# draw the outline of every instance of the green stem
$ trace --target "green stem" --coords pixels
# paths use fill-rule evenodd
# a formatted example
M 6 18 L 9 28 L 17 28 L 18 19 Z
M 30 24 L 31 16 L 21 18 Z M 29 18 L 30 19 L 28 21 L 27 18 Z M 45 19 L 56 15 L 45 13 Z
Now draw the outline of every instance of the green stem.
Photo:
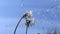
M 21 18 L 18 22 L 15 28 L 14 33 L 15 34 L 16 34 L 16 29 L 17 31 L 18 25 L 19 25 L 21 20 L 23 19 Z
M 28 25 L 26 28 L 26 34 L 28 33 Z

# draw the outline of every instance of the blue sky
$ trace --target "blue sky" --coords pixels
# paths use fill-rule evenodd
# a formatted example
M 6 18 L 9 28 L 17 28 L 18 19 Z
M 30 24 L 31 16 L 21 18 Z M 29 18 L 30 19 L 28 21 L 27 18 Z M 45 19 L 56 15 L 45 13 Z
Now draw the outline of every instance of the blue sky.
M 59 31 L 60 33 L 59 28 L 60 30 L 60 2 L 59 4 L 60 1 L 58 0 L 0 0 L 0 34 L 13 34 L 14 29 L 18 21 L 24 13 L 26 10 L 32 10 L 33 14 L 33 16 L 35 19 L 35 25 L 29 28 L 28 30 L 28 34 L 37 34 L 38 32 L 42 34 L 46 34 L 44 33 L 54 30 L 56 27 L 58 32 Z M 21 23 L 18 28 L 16 33 L 19 34 L 25 34 L 25 27 L 26 29 L 24 18 L 21 22 Z

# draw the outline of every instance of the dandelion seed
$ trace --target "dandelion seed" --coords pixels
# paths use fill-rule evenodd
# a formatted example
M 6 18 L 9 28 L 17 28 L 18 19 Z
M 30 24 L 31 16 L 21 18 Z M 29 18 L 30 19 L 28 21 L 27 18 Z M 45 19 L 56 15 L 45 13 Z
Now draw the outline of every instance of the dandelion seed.
M 23 7 L 23 5 L 25 4 L 21 3 L 21 7 Z
M 51 11 L 49 10 L 51 9 L 47 9 L 47 12 Z
M 57 16 L 58 15 L 54 15 L 56 19 Z
M 58 0 L 53 0 L 56 2 Z
M 38 15 L 40 15 L 39 11 L 37 14 Z

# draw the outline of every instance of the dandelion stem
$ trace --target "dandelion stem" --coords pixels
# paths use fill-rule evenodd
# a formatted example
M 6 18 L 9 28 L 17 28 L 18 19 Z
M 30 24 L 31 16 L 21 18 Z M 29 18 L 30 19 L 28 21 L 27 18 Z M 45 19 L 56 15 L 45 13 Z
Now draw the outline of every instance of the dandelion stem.
M 14 33 L 15 34 L 16 34 L 16 29 L 17 31 L 18 25 L 19 25 L 21 20 L 23 19 L 21 18 L 18 22 L 15 28 Z
M 26 28 L 26 34 L 28 33 L 28 25 Z

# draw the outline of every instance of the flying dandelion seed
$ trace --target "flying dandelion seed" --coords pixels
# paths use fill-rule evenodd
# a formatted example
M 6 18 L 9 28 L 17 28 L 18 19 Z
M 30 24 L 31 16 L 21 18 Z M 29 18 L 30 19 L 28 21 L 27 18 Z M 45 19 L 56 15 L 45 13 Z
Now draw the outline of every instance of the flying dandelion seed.
M 39 11 L 37 14 L 38 15 L 40 15 Z
M 56 19 L 57 16 L 58 15 L 54 15 Z
M 53 0 L 56 2 L 58 0 Z
M 21 2 L 21 7 L 25 6 L 24 5 L 23 0 Z
M 51 10 L 49 9 L 45 10 L 48 12 Z
M 23 7 L 24 3 L 23 5 L 23 1 L 21 4 L 21 7 Z

